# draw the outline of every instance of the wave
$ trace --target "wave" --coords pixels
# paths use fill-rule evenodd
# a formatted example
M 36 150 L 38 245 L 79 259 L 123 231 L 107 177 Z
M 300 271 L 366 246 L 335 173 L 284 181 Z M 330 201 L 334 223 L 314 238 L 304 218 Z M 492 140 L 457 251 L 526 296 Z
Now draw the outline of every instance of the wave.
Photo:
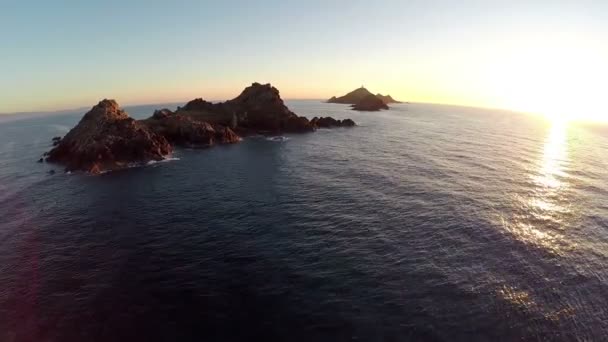
M 181 159 L 180 158 L 174 157 L 168 157 L 161 160 L 157 160 L 159 161 L 153 160 L 149 161 L 144 165 L 152 165 L 160 163 L 164 163 L 173 161 L 177 161 Z M 138 166 L 133 166 L 136 167 Z
M 284 142 L 290 140 L 290 138 L 289 137 L 281 136 L 275 136 L 271 137 L 267 137 L 266 139 L 267 141 L 278 142 Z

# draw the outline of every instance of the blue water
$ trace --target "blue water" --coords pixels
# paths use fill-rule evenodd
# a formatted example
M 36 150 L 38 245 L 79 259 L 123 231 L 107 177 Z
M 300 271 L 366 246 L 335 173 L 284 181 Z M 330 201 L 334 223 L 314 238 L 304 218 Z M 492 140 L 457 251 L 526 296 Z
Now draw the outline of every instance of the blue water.
M 276 139 L 249 137 L 240 144 L 201 150 L 177 150 L 170 161 L 96 176 L 62 173 L 59 166 L 34 162 L 49 148 L 51 137 L 64 134 L 80 119 L 81 113 L 6 119 L 0 125 L 0 341 L 188 341 L 231 341 L 235 340 L 300 341 L 604 340 L 608 333 L 608 142 L 607 126 L 553 123 L 527 115 L 481 109 L 417 104 L 394 105 L 392 111 L 356 114 L 343 105 L 291 100 L 288 104 L 298 115 L 351 117 L 360 125 L 356 128 L 328 130 Z M 126 108 L 135 117 L 146 117 L 158 106 Z

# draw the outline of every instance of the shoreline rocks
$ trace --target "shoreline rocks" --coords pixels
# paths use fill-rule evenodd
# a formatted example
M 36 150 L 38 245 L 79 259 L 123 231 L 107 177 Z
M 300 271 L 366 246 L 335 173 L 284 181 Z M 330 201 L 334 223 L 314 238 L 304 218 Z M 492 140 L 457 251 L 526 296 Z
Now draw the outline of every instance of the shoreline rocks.
M 53 146 L 57 146 L 60 142 L 62 138 L 63 137 L 57 136 L 52 138 L 52 144 Z
M 352 127 L 356 125 L 352 119 L 337 120 L 331 117 L 314 117 L 310 122 L 314 127 L 318 128 L 322 128 L 345 127 Z
M 47 161 L 65 165 L 66 171 L 82 171 L 93 173 L 118 169 L 137 163 L 162 160 L 172 152 L 174 146 L 207 147 L 219 144 L 230 144 L 240 142 L 243 136 L 255 134 L 275 135 L 285 133 L 301 133 L 312 132 L 318 128 L 351 127 L 356 125 L 351 119 L 337 120 L 330 117 L 322 117 L 309 120 L 290 111 L 281 98 L 277 89 L 268 84 L 253 83 L 234 99 L 220 103 L 211 103 L 200 98 L 192 100 L 174 112 L 168 109 L 156 110 L 151 117 L 143 120 L 135 120 L 122 110 L 114 100 L 103 100 L 83 116 L 79 123 L 62 138 L 58 137 L 53 138 L 54 147 L 42 157 Z

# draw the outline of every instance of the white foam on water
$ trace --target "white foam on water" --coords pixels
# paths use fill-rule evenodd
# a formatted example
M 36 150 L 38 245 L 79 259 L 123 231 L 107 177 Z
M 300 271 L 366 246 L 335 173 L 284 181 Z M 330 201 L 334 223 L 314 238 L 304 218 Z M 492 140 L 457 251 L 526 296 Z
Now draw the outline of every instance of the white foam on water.
M 158 161 L 154 160 L 149 161 L 145 164 L 148 165 L 152 165 L 160 163 L 164 163 L 173 161 L 177 161 L 181 159 L 180 158 L 174 157 L 168 157 Z
M 266 139 L 267 141 L 278 142 L 284 142 L 289 140 L 290 138 L 283 136 L 275 136 L 273 137 L 267 137 Z

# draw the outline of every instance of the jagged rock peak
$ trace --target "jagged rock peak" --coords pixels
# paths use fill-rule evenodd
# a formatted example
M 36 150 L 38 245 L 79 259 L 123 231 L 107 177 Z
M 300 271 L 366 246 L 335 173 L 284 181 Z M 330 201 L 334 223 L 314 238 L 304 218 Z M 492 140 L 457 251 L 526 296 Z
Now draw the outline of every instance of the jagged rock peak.
M 281 101 L 279 90 L 270 84 L 262 84 L 255 82 L 250 86 L 244 89 L 241 94 L 230 102 L 237 102 L 245 104 L 254 103 L 265 103 L 272 102 Z
M 100 101 L 97 105 L 93 106 L 91 110 L 85 114 L 82 120 L 119 120 L 128 119 L 129 115 L 125 111 L 121 109 L 116 101 L 112 99 L 105 99 Z

